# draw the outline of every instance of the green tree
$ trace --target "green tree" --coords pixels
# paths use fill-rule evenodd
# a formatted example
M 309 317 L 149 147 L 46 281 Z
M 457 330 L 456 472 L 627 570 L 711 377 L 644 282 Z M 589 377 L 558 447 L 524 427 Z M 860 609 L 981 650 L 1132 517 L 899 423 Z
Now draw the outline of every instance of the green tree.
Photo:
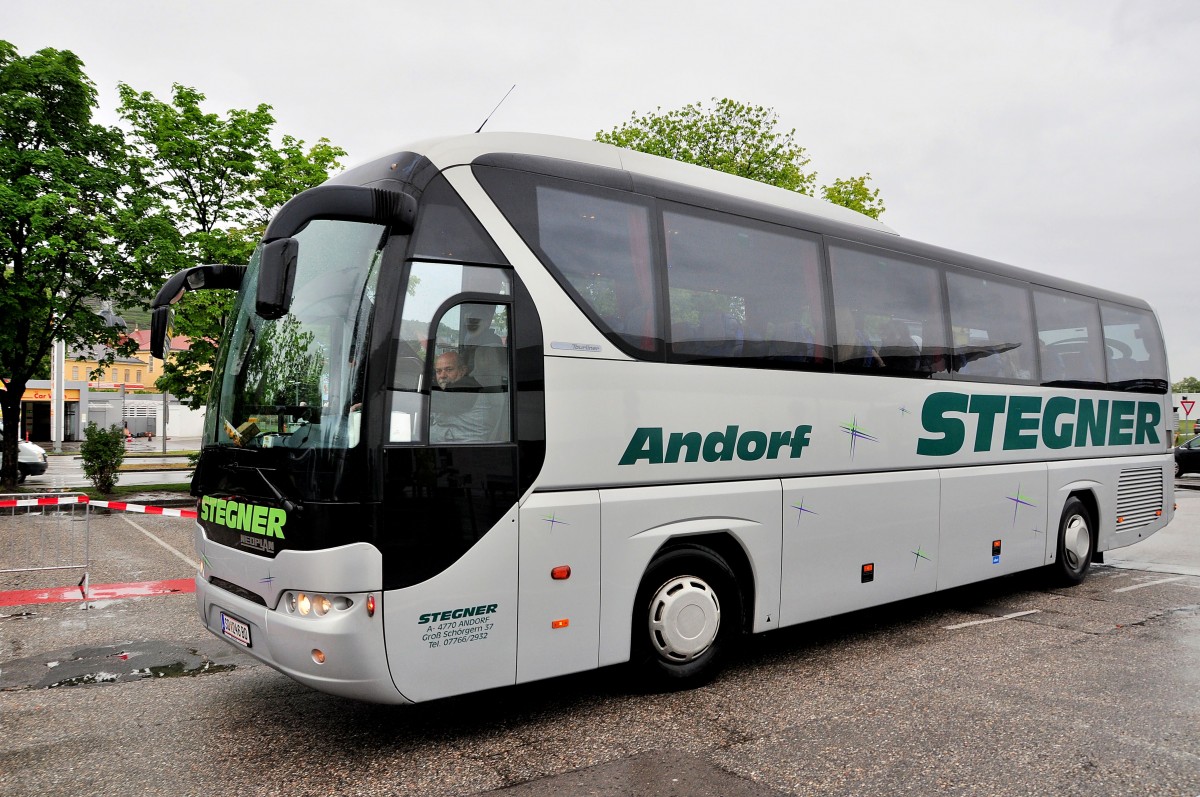
M 1177 393 L 1200 393 L 1200 379 L 1189 376 L 1177 382 L 1172 385 L 1172 390 Z
M 85 430 L 85 439 L 80 448 L 83 473 L 93 484 L 98 491 L 107 494 L 111 493 L 119 478 L 119 470 L 125 454 L 125 433 L 121 427 L 114 425 L 103 429 L 93 422 L 89 422 Z
M 0 40 L 0 375 L 6 379 L 0 398 L 4 421 L 2 482 L 7 490 L 16 484 L 20 402 L 28 381 L 37 375 L 57 338 L 75 346 L 108 345 L 111 353 L 131 353 L 134 343 L 122 342 L 119 329 L 108 327 L 84 300 L 107 299 L 119 304 L 145 303 L 166 274 L 171 228 L 147 193 L 139 164 L 129 158 L 122 131 L 92 123 L 97 91 L 85 73 L 82 61 L 73 52 L 45 49 L 23 58 L 12 44 Z
M 346 153 L 323 138 L 312 146 L 285 134 L 277 147 L 271 140 L 275 121 L 269 105 L 261 104 L 252 110 L 232 109 L 223 116 L 203 111 L 204 94 L 176 83 L 169 103 L 120 83 L 120 115 L 131 127 L 130 139 L 141 169 L 150 177 L 154 195 L 167 207 L 180 235 L 180 268 L 203 263 L 247 263 L 272 213 L 294 194 L 324 181 Z M 205 291 L 187 296 L 176 309 L 174 334 L 189 337 L 191 346 L 165 365 L 156 385 L 198 408 L 206 401 L 218 344 L 232 312 L 233 291 Z
M 711 109 L 698 102 L 677 109 L 638 115 L 635 111 L 629 121 L 607 132 L 599 131 L 595 137 L 597 141 L 719 170 L 811 196 L 815 195 L 817 174 L 805 170 L 810 163 L 805 148 L 795 143 L 795 130 L 781 131 L 777 114 L 773 109 L 746 104 L 726 98 L 715 100 Z M 877 188 L 873 192 L 867 185 L 871 178 L 869 174 L 836 181 L 820 190 L 827 200 L 876 218 L 885 210 Z
M 822 197 L 830 202 L 851 209 L 877 220 L 884 211 L 885 207 L 879 197 L 879 189 L 871 189 L 867 184 L 870 179 L 870 172 L 863 176 L 851 178 L 847 180 L 837 179 L 830 185 L 822 188 Z

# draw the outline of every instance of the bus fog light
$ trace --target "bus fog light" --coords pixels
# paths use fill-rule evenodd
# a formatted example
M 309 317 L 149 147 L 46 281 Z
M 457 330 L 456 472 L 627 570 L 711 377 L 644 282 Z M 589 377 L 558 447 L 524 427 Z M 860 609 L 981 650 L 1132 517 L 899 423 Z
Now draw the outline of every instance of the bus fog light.
M 315 663 L 319 664 L 323 664 L 326 658 L 325 654 L 322 650 L 318 649 L 312 649 L 312 657 Z
M 308 596 L 303 593 L 299 593 L 297 600 L 298 612 L 303 616 L 307 616 L 311 612 L 312 608 L 311 602 Z
M 327 597 L 318 595 L 313 598 L 313 604 L 314 610 L 317 616 L 324 616 L 331 610 L 332 606 L 331 602 Z

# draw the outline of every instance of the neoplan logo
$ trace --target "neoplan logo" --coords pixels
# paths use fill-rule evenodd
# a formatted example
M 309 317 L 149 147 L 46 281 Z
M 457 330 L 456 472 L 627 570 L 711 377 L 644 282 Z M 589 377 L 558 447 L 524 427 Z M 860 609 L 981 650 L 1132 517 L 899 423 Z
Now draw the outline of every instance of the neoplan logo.
M 702 457 L 705 462 L 731 461 L 735 458 L 745 461 L 780 458 L 781 454 L 792 459 L 799 458 L 810 442 L 811 425 L 798 425 L 791 431 L 777 431 L 767 432 L 752 430 L 741 431 L 738 425 L 728 425 L 724 431 L 713 431 L 706 434 L 697 431 L 665 433 L 663 427 L 639 427 L 632 436 L 618 465 L 633 465 L 644 459 L 648 464 L 671 464 L 681 462 L 697 462 Z
M 284 539 L 282 529 L 288 519 L 285 510 L 220 499 L 204 496 L 201 501 L 200 520 L 222 525 L 234 530 L 246 532 L 260 536 Z

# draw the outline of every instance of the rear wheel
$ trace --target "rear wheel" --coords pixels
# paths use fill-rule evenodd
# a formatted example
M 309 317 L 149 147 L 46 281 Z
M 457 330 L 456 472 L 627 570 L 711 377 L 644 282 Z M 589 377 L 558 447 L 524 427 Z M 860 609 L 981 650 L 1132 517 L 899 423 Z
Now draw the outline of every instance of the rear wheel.
M 1090 512 L 1083 502 L 1072 496 L 1065 504 L 1059 527 L 1057 550 L 1057 559 L 1054 569 L 1058 581 L 1065 585 L 1072 586 L 1081 583 L 1086 575 L 1094 556 L 1095 544 L 1093 531 L 1094 523 Z
M 733 570 L 715 551 L 703 546 L 689 546 L 665 551 L 649 567 L 639 588 L 632 620 L 632 658 L 635 664 L 659 686 L 686 688 L 708 682 L 719 669 L 732 640 L 742 632 L 742 599 Z

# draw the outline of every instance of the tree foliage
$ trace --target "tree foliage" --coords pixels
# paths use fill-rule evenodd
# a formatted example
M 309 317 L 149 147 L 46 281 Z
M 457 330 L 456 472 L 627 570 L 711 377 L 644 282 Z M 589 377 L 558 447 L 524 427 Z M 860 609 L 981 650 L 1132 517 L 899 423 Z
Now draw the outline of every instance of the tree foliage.
M 867 184 L 870 179 L 869 171 L 864 176 L 850 178 L 846 180 L 835 179 L 833 183 L 822 188 L 822 196 L 827 201 L 856 211 L 877 220 L 886 209 L 879 197 L 879 188 L 871 189 Z
M 85 74 L 83 62 L 72 52 L 46 49 L 23 58 L 12 44 L 0 40 L 0 371 L 8 380 L 0 398 L 5 423 L 3 468 L 0 479 L 7 488 L 15 484 L 20 404 L 27 382 L 39 374 L 56 338 L 75 346 L 106 345 L 114 353 L 130 353 L 131 345 L 119 342 L 120 329 L 107 327 L 84 301 L 95 297 L 123 304 L 144 303 L 162 281 L 170 256 L 171 227 L 145 189 L 145 176 L 136 160 L 130 159 L 121 130 L 92 123 L 97 91 Z
M 781 131 L 775 110 L 726 99 L 715 100 L 711 109 L 699 102 L 664 112 L 660 107 L 656 112 L 639 115 L 635 112 L 626 124 L 596 134 L 597 141 L 715 169 L 811 196 L 815 195 L 817 173 L 805 171 L 810 162 L 806 149 L 795 142 L 795 129 Z M 863 176 L 837 180 L 821 189 L 821 195 L 827 200 L 876 218 L 885 210 L 877 189 L 869 189 L 870 176 Z
M 1177 382 L 1172 385 L 1172 390 L 1177 393 L 1200 393 L 1200 379 L 1189 376 Z
M 85 430 L 85 439 L 80 448 L 82 467 L 84 474 L 93 484 L 98 491 L 106 494 L 111 493 L 119 478 L 119 471 L 125 455 L 125 432 L 121 427 L 114 425 L 107 428 L 101 428 L 94 422 L 89 422 Z
M 149 178 L 154 195 L 167 207 L 180 237 L 178 269 L 205 263 L 246 264 L 272 213 L 294 194 L 324 181 L 346 152 L 323 138 L 312 146 L 285 134 L 277 147 L 271 140 L 275 121 L 269 105 L 261 104 L 252 110 L 232 109 L 223 116 L 203 111 L 204 94 L 176 83 L 169 103 L 121 83 L 121 117 L 131 126 L 130 142 L 140 168 Z M 174 362 L 167 362 L 156 384 L 197 408 L 205 402 L 219 342 L 232 310 L 233 291 L 209 291 L 188 295 L 176 308 L 174 333 L 191 338 L 191 349 L 176 354 Z

